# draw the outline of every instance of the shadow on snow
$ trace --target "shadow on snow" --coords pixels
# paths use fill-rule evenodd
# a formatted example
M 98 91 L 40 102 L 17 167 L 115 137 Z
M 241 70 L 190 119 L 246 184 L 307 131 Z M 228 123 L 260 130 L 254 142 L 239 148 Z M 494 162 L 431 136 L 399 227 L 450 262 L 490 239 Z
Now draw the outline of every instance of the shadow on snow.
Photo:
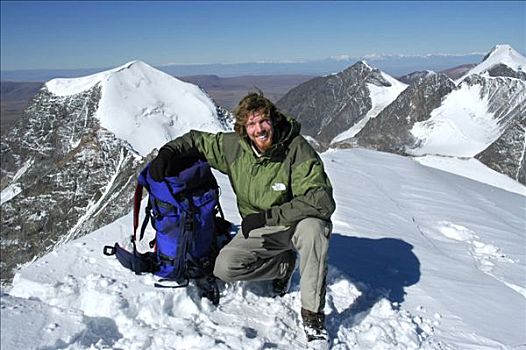
M 335 267 L 342 273 L 348 277 L 362 293 L 349 309 L 328 315 L 328 324 L 355 323 L 359 322 L 355 316 L 360 313 L 368 312 L 380 298 L 386 298 L 396 306 L 403 302 L 405 294 L 404 288 L 418 282 L 420 278 L 420 262 L 412 251 L 413 246 L 402 240 L 391 238 L 371 239 L 367 238 L 344 236 L 333 232 L 330 242 L 329 255 L 329 264 Z

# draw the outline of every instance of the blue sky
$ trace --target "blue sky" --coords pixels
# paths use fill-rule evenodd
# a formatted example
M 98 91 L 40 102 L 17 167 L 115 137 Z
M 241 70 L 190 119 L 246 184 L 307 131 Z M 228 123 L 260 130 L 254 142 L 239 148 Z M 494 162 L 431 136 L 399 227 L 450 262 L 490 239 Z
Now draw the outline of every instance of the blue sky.
M 1 1 L 1 70 L 32 69 L 64 69 L 114 67 L 135 59 L 140 59 L 152 65 L 170 64 L 231 63 L 262 61 L 308 60 L 340 55 L 360 56 L 367 54 L 411 54 L 488 52 L 495 44 L 508 43 L 521 53 L 526 53 L 526 2 L 486 1 L 388 1 L 384 2 L 306 1 L 279 1 L 239 2 L 232 1 L 198 2 L 174 2 L 83 1 L 75 2 Z

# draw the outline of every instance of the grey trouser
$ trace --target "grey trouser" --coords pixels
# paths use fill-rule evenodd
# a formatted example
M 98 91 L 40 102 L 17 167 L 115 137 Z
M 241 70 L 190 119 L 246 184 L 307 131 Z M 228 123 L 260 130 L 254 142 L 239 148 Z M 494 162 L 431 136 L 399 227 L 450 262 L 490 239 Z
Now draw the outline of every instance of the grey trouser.
M 327 255 L 332 227 L 331 223 L 317 218 L 307 218 L 302 220 L 293 228 L 282 226 L 268 226 L 250 231 L 250 236 L 246 240 L 240 231 L 235 236 L 220 252 L 215 264 L 214 275 L 226 282 L 240 281 L 271 280 L 278 278 L 283 278 L 286 272 L 282 267 L 282 262 L 290 261 L 292 249 L 297 249 L 300 259 L 300 287 L 302 307 L 313 312 L 322 312 L 325 305 L 327 262 Z

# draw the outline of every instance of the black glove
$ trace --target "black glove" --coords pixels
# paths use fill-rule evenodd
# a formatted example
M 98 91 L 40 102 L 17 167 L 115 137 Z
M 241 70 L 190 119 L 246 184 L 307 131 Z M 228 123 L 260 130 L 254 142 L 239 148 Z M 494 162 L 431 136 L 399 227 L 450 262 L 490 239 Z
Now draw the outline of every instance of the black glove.
M 168 167 L 169 163 L 173 156 L 173 152 L 166 148 L 162 148 L 159 152 L 156 158 L 153 159 L 150 164 L 149 173 L 153 180 L 159 182 L 165 177 L 165 172 Z
M 241 225 L 242 227 L 242 233 L 246 240 L 249 236 L 250 231 L 265 226 L 266 222 L 266 212 L 258 212 L 260 213 L 255 213 L 247 215 L 242 221 Z

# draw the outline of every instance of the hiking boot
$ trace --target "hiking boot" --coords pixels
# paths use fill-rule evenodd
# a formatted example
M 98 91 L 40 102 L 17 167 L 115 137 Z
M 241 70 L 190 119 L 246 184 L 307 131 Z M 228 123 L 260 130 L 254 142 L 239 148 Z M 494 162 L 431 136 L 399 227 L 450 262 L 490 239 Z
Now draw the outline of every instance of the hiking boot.
M 210 300 L 216 307 L 219 303 L 219 291 L 217 283 L 216 278 L 212 276 L 206 276 L 195 280 L 197 288 L 201 297 L 205 297 Z
M 303 321 L 304 330 L 307 338 L 307 342 L 312 342 L 318 340 L 328 342 L 328 334 L 325 328 L 325 314 L 322 312 L 317 313 L 301 308 L 301 314 Z
M 296 258 L 296 254 L 292 251 L 291 251 L 288 258 L 284 262 L 280 263 L 280 270 L 285 270 L 285 274 L 283 278 L 274 279 L 272 283 L 273 289 L 274 294 L 281 297 L 285 295 L 289 291 L 291 280 L 292 275 L 295 268 Z

